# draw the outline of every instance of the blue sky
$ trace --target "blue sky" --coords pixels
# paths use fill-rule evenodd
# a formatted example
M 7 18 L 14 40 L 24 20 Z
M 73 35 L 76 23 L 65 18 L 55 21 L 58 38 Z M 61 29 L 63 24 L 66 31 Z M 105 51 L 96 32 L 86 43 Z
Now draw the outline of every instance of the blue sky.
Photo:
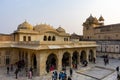
M 50 24 L 51 25 L 55 28 L 57 28 L 60 24 L 68 33 L 72 33 L 74 32 L 78 34 L 82 34 L 82 28 L 83 30 L 82 24 L 90 15 L 91 14 L 95 17 L 99 18 L 101 14 L 103 16 L 105 20 L 105 24 L 113 24 L 120 23 L 120 4 L 119 6 L 120 0 L 0 0 L 0 33 L 11 33 L 15 30 L 17 29 L 18 25 L 25 21 L 26 19 L 30 24 L 34 25 L 42 23 Z

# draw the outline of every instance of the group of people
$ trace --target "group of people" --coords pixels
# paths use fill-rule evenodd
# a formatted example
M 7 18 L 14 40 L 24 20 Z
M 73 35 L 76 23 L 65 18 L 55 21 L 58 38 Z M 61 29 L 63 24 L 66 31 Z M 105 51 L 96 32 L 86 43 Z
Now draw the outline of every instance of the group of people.
M 73 74 L 72 68 L 70 68 L 70 77 L 69 75 L 67 79 L 67 76 L 66 71 L 63 71 L 59 72 L 59 75 L 57 71 L 53 71 L 52 76 L 52 80 L 58 80 L 56 79 L 63 80 L 73 80 L 71 79 L 72 75 L 72 72 Z
M 33 73 L 33 68 L 32 67 L 28 70 L 29 69 L 25 68 L 26 73 L 26 77 L 28 77 L 28 79 L 32 79 Z M 22 70 L 18 68 L 16 68 L 15 72 L 14 72 L 17 80 L 18 77 L 18 73 Z
M 28 78 L 31 79 L 32 79 L 33 73 L 33 68 L 32 67 L 29 69 L 26 67 L 25 66 L 23 59 L 22 61 L 15 62 L 17 63 L 13 65 L 13 64 L 7 66 L 7 74 L 11 74 L 8 72 L 12 71 L 11 72 L 15 71 L 14 72 L 16 80 L 18 77 L 18 73 L 20 73 L 23 69 L 25 72 L 27 73 L 25 73 Z

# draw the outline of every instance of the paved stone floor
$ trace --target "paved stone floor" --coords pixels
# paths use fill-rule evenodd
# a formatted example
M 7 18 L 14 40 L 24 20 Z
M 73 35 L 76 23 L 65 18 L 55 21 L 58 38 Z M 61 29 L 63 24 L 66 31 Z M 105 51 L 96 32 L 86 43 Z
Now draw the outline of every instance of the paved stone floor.
M 79 66 L 78 69 L 79 70 L 74 70 L 73 73 L 72 80 L 98 80 L 91 77 L 78 73 L 77 71 L 84 70 L 86 74 L 90 73 L 88 74 L 93 75 L 94 73 L 94 76 L 99 76 L 99 74 L 101 77 L 101 74 L 100 74 L 101 72 L 99 72 L 98 73 L 99 69 L 92 69 L 92 74 L 89 70 L 89 68 L 97 66 L 107 68 L 114 70 L 116 70 L 114 69 L 118 66 L 120 66 L 120 60 L 116 59 L 111 59 L 109 60 L 109 64 L 105 66 L 103 62 L 103 58 L 97 58 L 96 63 L 96 64 L 91 63 L 86 67 Z M 23 71 L 20 72 L 18 76 L 18 79 L 15 79 L 14 71 L 12 72 L 10 72 L 9 76 L 6 72 L 6 67 L 0 67 L 0 80 L 31 80 L 29 79 L 25 76 L 25 72 Z M 50 72 L 49 74 L 42 76 L 36 76 L 31 79 L 32 80 L 51 80 L 51 75 L 52 75 Z M 104 78 L 101 80 L 117 80 L 116 77 L 116 75 L 117 77 L 116 72 L 114 72 L 108 75 Z M 106 74 L 110 72 L 110 71 L 106 69 L 102 71 L 102 72 L 102 75 Z M 68 76 L 69 76 L 69 70 L 66 71 Z

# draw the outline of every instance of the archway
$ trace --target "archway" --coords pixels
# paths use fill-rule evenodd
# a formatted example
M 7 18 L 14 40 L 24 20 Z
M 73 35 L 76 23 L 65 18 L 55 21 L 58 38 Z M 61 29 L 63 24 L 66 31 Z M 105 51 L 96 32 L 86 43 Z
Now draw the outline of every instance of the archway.
M 46 70 L 47 72 L 51 71 L 55 69 L 57 69 L 57 62 L 58 64 L 57 56 L 56 55 L 52 53 L 53 54 L 51 54 L 47 57 L 46 66 Z
M 10 56 L 6 56 L 5 61 L 6 65 L 9 65 L 10 63 Z
M 72 62 L 73 68 L 77 68 L 78 61 L 78 57 L 79 53 L 76 51 L 74 53 L 73 51 Z
M 89 53 L 89 62 L 93 62 L 94 56 L 94 54 L 92 50 L 90 50 Z
M 33 68 L 36 69 L 37 68 L 37 64 L 36 55 L 34 53 L 32 56 L 32 60 Z
M 81 63 L 86 60 L 86 52 L 84 51 L 82 51 L 80 57 L 80 61 Z
M 63 54 L 62 63 L 62 67 L 70 66 L 70 53 L 66 52 Z

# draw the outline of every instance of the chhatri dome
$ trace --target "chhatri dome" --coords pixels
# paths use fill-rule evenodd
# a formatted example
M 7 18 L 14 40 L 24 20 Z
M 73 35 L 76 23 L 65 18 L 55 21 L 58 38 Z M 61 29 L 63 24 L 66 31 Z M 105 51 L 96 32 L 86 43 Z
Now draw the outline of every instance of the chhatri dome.
M 40 25 L 36 25 L 34 28 L 35 31 L 43 31 L 50 30 L 54 30 L 55 32 L 55 29 L 51 26 L 47 24 L 38 24 Z
M 60 25 L 56 30 L 61 33 L 65 33 L 65 31 Z
M 93 18 L 92 14 L 90 14 L 89 18 L 86 20 L 92 22 L 94 20 L 94 16 Z
M 98 24 L 98 21 L 96 17 L 94 17 L 93 23 L 96 24 Z
M 33 26 L 26 21 L 24 22 L 17 26 L 19 27 L 16 29 L 22 29 L 33 30 Z
M 100 15 L 99 21 L 104 21 L 104 18 L 101 16 Z

